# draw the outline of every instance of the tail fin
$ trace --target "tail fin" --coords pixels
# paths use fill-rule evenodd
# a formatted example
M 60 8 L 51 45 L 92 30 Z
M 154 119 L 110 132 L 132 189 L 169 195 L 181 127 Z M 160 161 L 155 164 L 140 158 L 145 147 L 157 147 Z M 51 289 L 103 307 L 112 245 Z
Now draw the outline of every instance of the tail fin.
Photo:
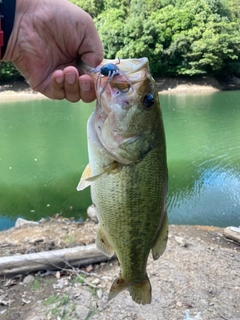
M 112 299 L 123 290 L 128 290 L 132 298 L 136 303 L 145 305 L 146 304 L 150 304 L 151 302 L 151 285 L 147 274 L 145 279 L 135 284 L 126 283 L 122 277 L 121 278 L 121 274 L 119 277 L 115 279 L 111 287 L 108 297 L 108 302 Z

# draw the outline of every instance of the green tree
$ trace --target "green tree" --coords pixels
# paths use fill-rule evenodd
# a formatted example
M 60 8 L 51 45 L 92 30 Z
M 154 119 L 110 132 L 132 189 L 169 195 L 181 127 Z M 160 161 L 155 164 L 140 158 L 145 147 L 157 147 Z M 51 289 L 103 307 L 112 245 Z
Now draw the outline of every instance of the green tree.
M 225 5 L 229 10 L 230 15 L 233 21 L 234 21 L 238 20 L 239 22 L 240 16 L 240 1 L 238 0 L 225 0 Z
M 91 15 L 93 18 L 98 16 L 97 15 L 103 10 L 104 6 L 104 0 L 70 0 L 71 2 L 80 7 Z
M 103 0 L 104 4 L 104 12 L 107 12 L 109 10 L 113 9 L 113 8 L 122 10 L 126 10 L 126 12 L 130 4 L 131 0 Z
M 95 24 L 98 31 L 101 39 L 103 43 L 103 46 L 105 54 L 105 58 L 112 59 L 110 58 L 115 58 L 116 54 L 124 44 L 124 37 L 122 31 L 125 21 L 126 12 L 121 9 L 113 8 L 108 10 L 101 13 L 95 20 Z
M 0 63 L 0 83 L 8 83 L 6 82 L 14 81 L 23 80 L 23 78 L 19 72 L 14 66 L 12 63 L 3 61 L 1 62 Z
M 240 52 L 240 42 L 239 31 L 236 27 L 236 23 L 227 23 L 223 21 L 218 23 L 208 23 L 205 31 L 202 36 L 199 40 L 195 41 L 191 44 L 191 51 L 187 55 L 189 59 L 189 64 L 190 68 L 186 71 L 186 70 L 182 72 L 184 73 L 192 74 L 197 73 L 211 73 L 218 74 L 222 72 L 230 74 L 233 73 L 239 73 L 240 68 L 239 50 Z M 239 68 L 236 68 L 236 64 L 239 64 Z

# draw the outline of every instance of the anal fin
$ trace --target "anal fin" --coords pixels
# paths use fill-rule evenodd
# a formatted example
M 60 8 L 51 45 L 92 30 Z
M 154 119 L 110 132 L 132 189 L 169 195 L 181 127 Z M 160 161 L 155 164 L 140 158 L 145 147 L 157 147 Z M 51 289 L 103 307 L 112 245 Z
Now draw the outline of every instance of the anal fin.
M 163 221 L 162 220 L 162 225 L 158 232 L 158 234 L 156 238 L 156 240 L 153 247 L 152 248 L 152 255 L 154 260 L 157 260 L 164 252 L 166 248 L 168 236 L 168 217 L 166 212 L 165 210 L 164 216 L 165 214 Z
M 103 230 L 102 229 L 100 225 L 97 230 L 96 245 L 99 250 L 103 252 L 106 256 L 111 257 L 114 255 L 114 250 L 110 244 Z

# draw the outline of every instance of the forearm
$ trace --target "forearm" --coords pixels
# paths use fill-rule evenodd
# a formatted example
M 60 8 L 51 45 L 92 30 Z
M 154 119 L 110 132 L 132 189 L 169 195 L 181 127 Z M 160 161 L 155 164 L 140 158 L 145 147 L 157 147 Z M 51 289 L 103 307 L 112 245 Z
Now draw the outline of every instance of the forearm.
M 16 0 L 2 0 L 1 9 L 1 26 L 3 33 L 4 40 L 3 43 L 3 47 L 1 47 L 1 53 L 0 60 L 2 59 L 6 51 L 7 45 L 9 41 L 12 31 L 13 27 L 15 14 Z

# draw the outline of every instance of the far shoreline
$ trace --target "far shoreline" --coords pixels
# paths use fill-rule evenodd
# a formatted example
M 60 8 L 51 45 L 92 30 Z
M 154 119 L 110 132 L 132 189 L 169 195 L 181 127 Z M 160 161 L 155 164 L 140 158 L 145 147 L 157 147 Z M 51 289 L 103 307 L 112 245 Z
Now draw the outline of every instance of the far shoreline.
M 221 91 L 232 90 L 240 90 L 240 78 L 235 77 L 231 77 L 227 80 L 223 81 L 217 80 L 216 78 L 209 76 L 203 76 L 201 77 L 154 77 L 156 82 L 159 95 L 165 95 L 202 94 L 208 94 L 217 92 Z M 0 101 L 3 102 L 21 100 L 49 99 L 42 94 L 31 89 L 28 84 L 24 81 L 20 81 L 16 82 L 8 83 L 0 85 Z
M 31 89 L 27 82 L 23 81 L 18 81 L 16 82 L 8 83 L 0 85 L 0 101 L 3 102 L 15 101 L 24 100 L 45 99 L 48 99 L 44 95 Z

